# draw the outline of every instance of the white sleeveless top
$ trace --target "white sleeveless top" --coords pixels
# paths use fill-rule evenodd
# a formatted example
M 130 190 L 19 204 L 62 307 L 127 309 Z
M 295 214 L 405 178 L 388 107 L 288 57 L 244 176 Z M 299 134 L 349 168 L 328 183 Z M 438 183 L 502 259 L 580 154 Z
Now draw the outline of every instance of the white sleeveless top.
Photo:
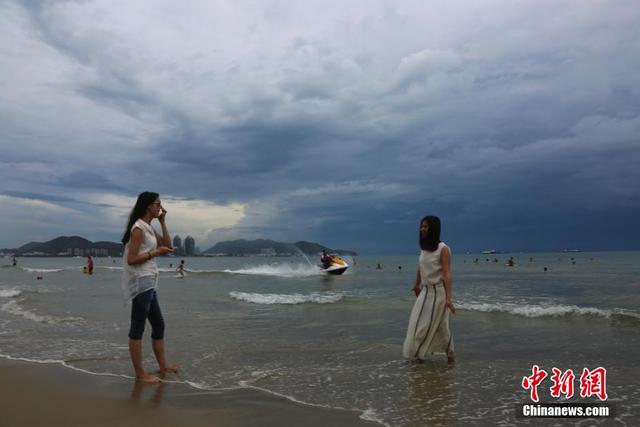
M 431 285 L 435 285 L 442 282 L 442 268 L 440 258 L 442 249 L 448 245 L 441 241 L 435 251 L 421 250 L 419 257 L 419 269 L 421 277 L 421 286 Z
M 123 256 L 123 269 L 122 288 L 125 301 L 129 302 L 139 294 L 157 286 L 158 268 L 155 258 L 139 264 L 129 265 L 127 261 L 130 240 L 125 246 Z M 157 238 L 153 227 L 142 220 L 138 219 L 131 228 L 131 233 L 136 228 L 140 228 L 143 233 L 143 236 L 139 250 L 138 255 L 152 251 L 157 248 Z

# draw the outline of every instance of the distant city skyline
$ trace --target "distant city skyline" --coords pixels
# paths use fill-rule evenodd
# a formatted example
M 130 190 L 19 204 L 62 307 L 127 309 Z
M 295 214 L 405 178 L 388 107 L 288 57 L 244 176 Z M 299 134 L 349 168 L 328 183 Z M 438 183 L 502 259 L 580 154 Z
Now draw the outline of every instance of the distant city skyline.
M 173 242 L 174 254 L 179 255 L 181 255 L 183 247 L 182 246 L 182 241 L 180 236 L 176 234 L 173 239 L 172 244 Z
M 181 236 L 176 233 L 173 238 L 173 246 L 175 255 L 193 255 L 197 253 L 195 244 L 195 240 L 191 235 L 187 235 L 184 240 L 184 245 L 183 247 Z

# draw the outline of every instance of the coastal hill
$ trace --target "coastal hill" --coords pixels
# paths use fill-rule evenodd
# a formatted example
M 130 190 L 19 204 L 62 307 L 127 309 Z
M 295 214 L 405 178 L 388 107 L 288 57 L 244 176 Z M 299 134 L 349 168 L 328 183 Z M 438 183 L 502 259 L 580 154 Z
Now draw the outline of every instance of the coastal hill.
M 206 255 L 229 256 L 243 256 L 252 255 L 275 256 L 295 256 L 301 253 L 315 255 L 319 253 L 324 249 L 328 252 L 343 255 L 357 256 L 357 253 L 353 251 L 340 249 L 332 249 L 317 243 L 303 241 L 299 241 L 295 243 L 287 243 L 266 239 L 249 240 L 241 239 L 240 240 L 226 241 L 220 242 L 203 252 Z
M 46 242 L 31 242 L 14 249 L 2 249 L 1 252 L 8 253 L 12 253 L 17 256 L 86 256 L 90 255 L 97 256 L 121 256 L 123 251 L 123 245 L 119 243 L 105 241 L 93 242 L 79 236 L 61 236 Z
M 247 240 L 223 241 L 204 251 L 202 255 L 209 256 L 248 256 L 252 255 L 275 256 L 297 256 L 302 253 L 316 255 L 324 249 L 329 253 L 353 256 L 358 255 L 354 251 L 338 249 L 332 249 L 317 243 L 302 241 L 291 243 L 285 243 L 267 239 Z M 21 256 L 121 256 L 123 251 L 123 244 L 105 241 L 93 242 L 79 236 L 61 236 L 46 242 L 31 242 L 14 249 L 0 249 L 0 253 Z

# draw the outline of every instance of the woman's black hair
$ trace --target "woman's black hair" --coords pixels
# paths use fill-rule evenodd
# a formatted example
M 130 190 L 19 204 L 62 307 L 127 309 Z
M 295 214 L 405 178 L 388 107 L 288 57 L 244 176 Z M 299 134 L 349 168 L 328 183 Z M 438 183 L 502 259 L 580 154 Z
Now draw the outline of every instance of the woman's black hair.
M 423 238 L 419 230 L 419 241 L 421 249 L 429 251 L 435 251 L 441 241 L 440 239 L 441 225 L 440 219 L 436 216 L 428 215 L 423 218 L 420 222 L 421 226 L 423 222 L 427 222 L 428 226 L 427 236 Z
M 139 194 L 138 198 L 135 205 L 130 214 L 128 224 L 122 239 L 122 243 L 126 245 L 130 239 L 131 233 L 131 229 L 134 223 L 139 219 L 145 216 L 147 208 L 155 201 L 159 198 L 159 194 L 152 192 L 144 192 Z

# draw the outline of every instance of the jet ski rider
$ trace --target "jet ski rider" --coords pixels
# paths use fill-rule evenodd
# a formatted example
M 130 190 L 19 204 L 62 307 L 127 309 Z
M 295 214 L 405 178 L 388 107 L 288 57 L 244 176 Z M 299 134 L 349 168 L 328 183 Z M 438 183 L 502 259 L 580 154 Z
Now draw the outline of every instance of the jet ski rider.
M 323 268 L 326 269 L 330 267 L 333 261 L 333 257 L 327 254 L 325 250 L 323 248 L 322 253 L 320 259 Z

